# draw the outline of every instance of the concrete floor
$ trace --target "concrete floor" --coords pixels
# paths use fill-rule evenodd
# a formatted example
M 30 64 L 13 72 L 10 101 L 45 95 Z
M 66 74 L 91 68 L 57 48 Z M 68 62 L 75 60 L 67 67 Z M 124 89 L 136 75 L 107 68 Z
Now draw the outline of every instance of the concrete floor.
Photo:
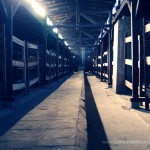
M 86 149 L 87 138 L 86 131 L 86 120 L 85 113 L 83 110 L 84 104 L 82 103 L 84 99 L 83 85 L 84 81 L 83 72 L 79 72 L 74 74 L 52 93 L 34 108 L 33 108 L 19 120 L 4 134 L 0 138 L 0 150 L 14 150 L 18 149 L 31 150 L 69 150 L 82 149 Z M 51 87 L 44 90 L 43 89 L 43 93 L 38 92 L 36 98 L 34 96 L 31 102 L 38 100 L 41 94 L 45 95 L 46 93 Z M 21 110 L 18 110 L 14 115 L 21 113 Z M 8 119 L 11 121 L 15 120 L 15 118 L 11 119 L 8 115 Z
M 142 110 L 143 109 L 135 110 L 131 109 L 128 102 L 127 101 L 124 96 L 116 95 L 112 90 L 108 89 L 106 83 L 100 82 L 99 83 L 99 79 L 98 79 L 93 76 L 88 76 L 88 81 L 90 85 L 95 105 L 101 121 L 100 126 L 103 127 L 104 132 L 106 137 L 100 141 L 99 141 L 101 145 L 110 145 L 106 147 L 108 148 L 106 149 L 116 150 L 149 150 L 150 148 L 150 133 L 149 135 L 150 127 L 150 113 Z
M 48 87 L 34 92 L 29 95 L 26 102 L 20 102 L 16 103 L 16 108 L 13 110 L 0 110 L 0 150 L 14 150 L 18 149 L 31 150 L 82 150 L 133 150 L 150 150 L 150 137 L 149 133 L 150 129 L 150 121 L 149 112 L 143 111 L 142 109 L 136 110 L 131 109 L 128 101 L 126 97 L 114 94 L 112 90 L 108 89 L 106 83 L 102 83 L 95 76 L 89 75 L 84 79 L 83 73 L 81 70 L 66 80 L 63 80 Z

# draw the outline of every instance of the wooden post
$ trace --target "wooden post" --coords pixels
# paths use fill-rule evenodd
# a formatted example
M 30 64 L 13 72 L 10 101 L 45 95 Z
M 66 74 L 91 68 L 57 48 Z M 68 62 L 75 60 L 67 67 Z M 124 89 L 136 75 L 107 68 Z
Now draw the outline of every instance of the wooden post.
M 62 67 L 63 70 L 62 71 L 64 76 L 65 68 L 65 59 L 64 61 L 65 55 L 65 48 L 63 46 L 63 54 L 62 65 L 63 69 Z
M 9 3 L 7 6 L 7 12 L 8 14 L 6 26 L 6 42 L 5 46 L 6 44 L 5 55 L 5 99 L 4 97 L 6 106 L 7 108 L 7 104 L 9 105 L 10 103 L 8 102 L 13 102 L 11 101 L 15 98 L 13 98 L 13 86 L 12 75 L 13 77 L 12 68 L 12 64 L 13 48 L 13 43 L 12 39 L 13 35 L 13 7 L 12 3 Z
M 145 90 L 145 109 L 148 110 L 149 110 L 149 104 L 150 100 L 149 95 L 148 84 L 149 84 L 148 80 L 148 76 L 149 72 L 148 67 L 146 62 L 146 58 L 148 54 L 147 53 L 148 50 L 147 47 L 145 33 L 145 20 L 143 17 L 143 48 L 144 62 L 144 76 Z
M 26 94 L 30 93 L 29 92 L 29 74 L 28 61 L 28 43 L 29 42 L 25 41 L 25 80 L 26 90 Z
M 140 97 L 143 97 L 144 96 L 144 92 L 142 91 L 143 87 L 142 88 L 144 81 L 144 59 L 142 58 L 145 58 L 143 54 L 142 44 L 143 40 L 142 42 L 142 37 L 140 33 L 138 40 L 139 45 L 138 43 L 139 50 L 138 48 L 139 54 L 139 63 L 140 61 L 139 68 L 139 93 Z
M 112 88 L 112 68 L 113 70 L 112 66 L 112 62 L 113 58 L 112 57 L 113 53 L 112 48 L 112 32 L 111 30 L 108 34 L 109 43 L 108 54 L 108 88 Z
M 102 38 L 101 45 L 101 53 L 100 51 L 101 60 L 100 64 L 101 64 L 100 76 L 100 80 L 103 81 L 104 77 L 103 79 L 103 71 L 104 73 L 103 66 L 103 40 Z
M 42 78 L 43 82 L 43 85 L 46 85 L 46 57 L 47 43 L 47 32 L 46 27 L 44 24 L 43 27 L 44 25 L 43 29 L 44 27 L 43 31 L 44 41 L 43 46 L 43 50 L 42 61 L 42 65 L 43 69 L 42 67 L 43 73 L 42 72 L 43 77 L 42 75 L 43 80 Z
M 98 49 L 97 46 L 95 50 L 96 52 L 96 58 L 95 56 L 96 64 L 96 76 L 98 79 Z
M 56 43 L 56 77 L 58 80 L 59 76 L 59 40 L 57 36 Z
M 136 19 L 136 8 L 137 0 L 132 0 L 131 3 L 131 34 L 132 40 L 131 44 L 132 58 L 132 98 L 131 100 L 132 104 L 132 108 L 137 108 L 139 107 L 138 96 L 138 23 Z

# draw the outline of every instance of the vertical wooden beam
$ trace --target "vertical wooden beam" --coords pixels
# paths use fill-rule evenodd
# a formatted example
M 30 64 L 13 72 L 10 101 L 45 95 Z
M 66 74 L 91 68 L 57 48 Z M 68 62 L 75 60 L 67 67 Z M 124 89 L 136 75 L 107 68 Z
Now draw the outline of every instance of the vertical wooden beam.
M 136 8 L 137 0 L 132 0 L 131 3 L 131 34 L 132 40 L 131 44 L 132 58 L 132 97 L 131 101 L 132 103 L 132 107 L 135 108 L 139 107 L 138 98 L 138 23 L 136 19 Z
M 100 51 L 101 60 L 100 64 L 101 64 L 100 76 L 100 80 L 103 81 L 104 77 L 103 79 L 103 71 L 104 73 L 103 64 L 103 49 L 104 51 L 103 46 L 103 38 L 101 41 L 101 53 Z
M 65 54 L 65 48 L 63 46 L 63 57 L 62 64 L 63 70 L 63 74 L 64 76 L 65 68 L 65 63 L 64 65 L 65 61 L 64 62 Z
M 6 8 L 4 0 L 0 0 L 0 6 L 2 14 L 2 18 L 0 18 L 1 23 L 2 22 L 6 22 L 6 21 L 8 18 L 7 19 L 8 15 L 7 8 Z
M 44 40 L 43 44 L 43 48 L 42 61 L 42 71 L 43 69 L 42 75 L 43 85 L 46 85 L 46 57 L 47 43 L 47 32 L 46 27 L 44 24 L 43 27 L 44 25 L 43 29 L 44 27 L 43 32 Z
M 38 41 L 37 45 L 38 44 L 37 57 L 38 66 L 37 67 L 38 72 L 38 76 L 39 80 L 38 83 L 40 86 L 40 63 L 39 59 L 40 53 L 40 46 Z
M 113 56 L 112 45 L 112 29 L 108 34 L 109 45 L 108 52 L 108 88 L 112 88 L 112 71 L 113 67 L 112 69 L 112 62 L 113 58 L 112 54 Z
M 13 78 L 12 68 L 12 64 L 13 48 L 13 43 L 12 39 L 13 35 L 13 7 L 12 3 L 9 3 L 7 6 L 7 10 L 8 14 L 6 26 L 6 42 L 5 59 L 5 101 L 6 103 L 12 101 L 13 99 L 13 91 L 12 89 L 13 83 L 12 76 Z
M 25 41 L 25 80 L 26 90 L 26 94 L 30 93 L 29 92 L 29 74 L 28 61 L 28 43 L 29 42 Z
M 59 40 L 57 36 L 56 43 L 56 77 L 58 80 L 59 76 Z
M 112 47 L 112 41 L 113 35 L 112 28 L 110 28 L 108 32 L 108 43 L 109 41 L 108 46 L 109 44 L 108 51 L 108 88 L 112 88 L 112 68 L 113 70 L 112 65 L 112 59 L 113 61 L 112 54 L 113 56 Z M 109 16 L 109 24 L 112 25 L 112 14 L 110 11 Z
M 140 97 L 143 97 L 144 95 L 143 90 L 142 92 L 143 86 L 142 88 L 144 81 L 144 61 L 143 57 L 144 59 L 143 53 L 142 44 L 143 40 L 142 42 L 142 37 L 143 36 L 139 35 L 138 40 L 138 44 L 139 50 L 138 48 L 139 52 L 139 93 Z
M 145 33 L 145 22 L 146 22 L 144 18 L 143 19 L 143 48 L 144 62 L 144 77 L 145 91 L 145 109 L 148 110 L 149 110 L 149 105 L 150 99 L 147 94 L 148 90 L 147 91 L 149 82 L 148 80 L 148 76 L 149 72 L 148 67 L 146 62 L 146 58 L 148 55 L 147 43 Z
M 100 52 L 100 45 L 98 45 L 98 57 L 97 55 L 98 59 L 98 65 L 100 64 L 100 58 L 99 60 Z M 100 78 L 100 67 L 98 66 L 98 78 Z
M 97 64 L 96 69 L 96 76 L 98 79 L 98 48 L 96 46 L 96 66 Z

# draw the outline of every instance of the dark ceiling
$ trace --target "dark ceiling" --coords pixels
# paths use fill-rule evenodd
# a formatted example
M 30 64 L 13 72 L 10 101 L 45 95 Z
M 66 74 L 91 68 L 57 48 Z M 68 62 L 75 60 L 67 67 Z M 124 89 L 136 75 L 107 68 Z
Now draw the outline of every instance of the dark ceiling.
M 83 49 L 92 51 L 91 50 L 95 42 L 99 35 L 100 31 L 102 27 L 106 22 L 110 12 L 111 12 L 113 7 L 115 3 L 115 0 L 38 0 L 36 1 L 40 2 L 47 11 L 48 17 L 53 21 L 54 25 L 54 26 L 58 27 L 59 34 L 60 33 L 61 33 L 63 37 L 67 42 L 68 43 L 70 48 L 74 50 L 81 50 Z

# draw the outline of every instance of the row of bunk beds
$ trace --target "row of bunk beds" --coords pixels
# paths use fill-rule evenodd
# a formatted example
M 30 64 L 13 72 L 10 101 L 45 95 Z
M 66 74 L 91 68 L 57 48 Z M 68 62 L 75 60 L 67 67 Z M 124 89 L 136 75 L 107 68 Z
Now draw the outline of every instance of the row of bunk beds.
M 22 3 L 20 5 L 11 19 L 13 20 L 13 25 L 9 23 L 9 25 L 12 30 L 12 34 L 9 38 L 11 37 L 11 41 L 8 40 L 7 26 L 9 22 L 8 19 L 10 17 L 5 17 L 4 19 L 0 19 L 0 97 L 0 101 L 3 102 L 12 100 L 10 99 L 20 93 L 24 93 L 28 94 L 33 87 L 37 87 L 43 85 L 49 84 L 53 80 L 69 73 L 70 71 L 70 53 L 68 48 L 64 45 L 63 41 L 58 42 L 58 36 L 55 32 L 54 34 L 50 28 L 49 30 L 44 20 L 39 17 L 33 12 L 30 9 L 26 4 Z M 7 4 L 1 0 L 0 8 L 1 12 L 3 7 L 7 11 Z M 9 41 L 12 48 L 10 51 L 7 47 Z M 8 68 L 8 60 L 10 60 L 9 65 L 9 71 Z M 8 82 L 7 78 L 12 82 L 8 83 Z M 4 15 L 6 12 L 2 12 L 5 13 L 0 15 Z M 10 52 L 10 55 L 7 54 Z
M 149 110 L 150 98 L 150 17 L 150 13 L 149 9 L 150 5 L 144 0 L 139 0 L 133 1 L 124 0 L 118 1 L 117 2 L 113 9 L 112 13 L 111 28 L 109 29 L 103 28 L 95 47 L 93 63 L 93 72 L 99 77 L 101 81 L 105 81 L 109 85 L 111 80 L 112 87 L 117 89 L 116 87 L 124 89 L 118 94 L 130 95 L 131 105 L 134 108 L 138 108 L 140 107 Z M 115 46 L 116 38 L 121 46 L 116 48 Z M 117 25 L 115 24 L 119 24 L 117 30 L 115 29 Z M 113 55 L 115 54 L 119 55 L 116 57 Z M 118 30 L 118 38 L 115 34 L 117 34 Z M 117 61 L 117 64 L 113 63 Z M 118 80 L 115 82 L 112 80 Z M 122 32 L 121 35 L 119 32 Z M 120 78 L 122 81 L 121 83 Z

